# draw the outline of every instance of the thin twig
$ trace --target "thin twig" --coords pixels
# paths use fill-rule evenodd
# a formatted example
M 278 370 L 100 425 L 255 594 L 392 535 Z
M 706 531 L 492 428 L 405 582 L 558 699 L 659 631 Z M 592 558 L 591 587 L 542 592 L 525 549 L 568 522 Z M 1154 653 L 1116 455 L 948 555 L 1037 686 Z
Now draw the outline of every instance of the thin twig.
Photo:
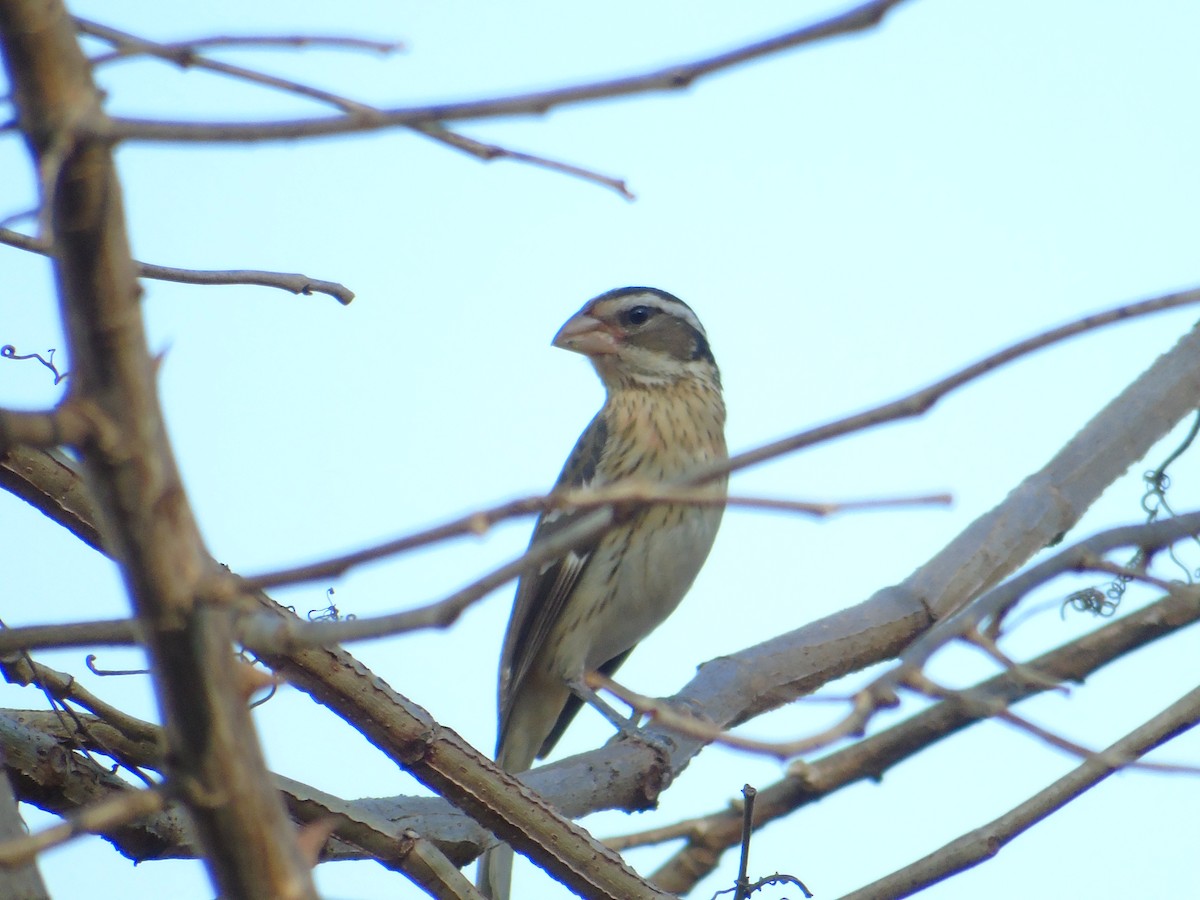
M 30 835 L 0 843 L 0 869 L 14 868 L 26 864 L 42 851 L 61 845 L 74 838 L 87 834 L 100 834 L 161 811 L 167 806 L 162 791 L 157 788 L 140 790 L 130 790 L 114 794 L 82 810 L 62 823 Z
M 955 613 L 941 620 L 912 643 L 899 658 L 908 671 L 919 671 L 932 654 L 951 641 L 978 628 L 986 620 L 1001 620 L 1015 604 L 1035 588 L 1064 573 L 1086 569 L 1089 561 L 1117 548 L 1133 546 L 1151 552 L 1200 533 L 1200 511 L 1171 519 L 1111 529 L 1097 534 L 1066 549 L 988 592 Z M 882 679 L 895 683 L 894 672 L 883 675 Z
M 587 679 L 589 686 L 611 692 L 638 713 L 649 715 L 661 726 L 687 736 L 786 760 L 847 737 L 862 734 L 871 717 L 880 709 L 896 705 L 896 691 L 903 686 L 937 699 L 953 693 L 934 685 L 922 672 L 931 654 L 955 639 L 983 638 L 977 627 L 986 618 L 1001 615 L 1023 596 L 1062 572 L 1078 570 L 1086 561 L 1115 548 L 1133 545 L 1152 550 L 1200 532 L 1200 512 L 1172 519 L 1109 530 L 1082 541 L 989 592 L 958 613 L 940 621 L 899 655 L 899 664 L 878 677 L 854 695 L 850 709 L 842 719 L 826 729 L 806 737 L 785 741 L 764 741 L 731 734 L 712 723 L 675 708 L 668 703 L 633 692 L 605 676 L 593 672 Z M 1166 590 L 1183 590 L 1180 586 L 1166 584 Z M 1090 752 L 1080 748 L 1075 748 L 1081 754 Z
M 354 293 L 340 283 L 310 278 L 300 273 L 281 273 L 257 270 L 196 270 L 170 267 L 134 261 L 139 276 L 156 280 L 199 285 L 254 285 L 281 289 L 299 295 L 322 293 L 333 297 L 345 306 L 354 299 Z M 51 256 L 51 246 L 44 241 L 6 228 L 0 228 L 0 243 L 42 255 Z
M 141 644 L 140 624 L 134 619 L 119 619 L 60 624 L 22 626 L 0 629 L 0 657 L 15 650 L 30 650 L 50 648 L 113 646 L 133 646 Z
M 23 354 L 13 345 L 7 344 L 0 347 L 0 358 L 18 361 L 36 359 L 42 366 L 50 371 L 54 377 L 54 384 L 57 385 L 69 376 L 69 372 L 60 372 L 53 360 L 56 350 L 50 349 L 45 357 L 36 352 Z
M 842 900 L 874 900 L 881 897 L 896 898 L 905 897 L 992 858 L 1012 840 L 1121 768 L 1114 760 L 1133 760 L 1196 725 L 1200 720 L 1200 687 L 1190 692 L 1149 721 L 1114 743 L 1101 754 L 1088 759 L 1073 771 L 998 818 L 944 846 L 935 852 L 846 896 Z
M 853 711 L 830 729 L 792 741 L 767 741 L 746 737 L 728 732 L 708 720 L 673 706 L 669 702 L 639 694 L 600 673 L 589 673 L 584 682 L 590 687 L 607 691 L 628 705 L 636 714 L 649 716 L 655 724 L 671 732 L 739 750 L 787 760 L 809 750 L 828 745 L 844 738 L 861 735 L 869 719 L 880 706 L 893 704 L 876 702 L 864 691 L 852 698 Z
M 425 106 L 384 109 L 380 121 L 369 123 L 354 115 L 260 123 L 226 122 L 205 123 L 115 118 L 107 125 L 96 125 L 105 138 L 120 140 L 230 142 L 281 140 L 316 135 L 346 134 L 384 127 L 543 113 L 557 106 L 649 92 L 683 90 L 699 78 L 781 51 L 876 27 L 891 9 L 906 0 L 873 0 L 830 18 L 705 58 L 632 76 L 524 94 Z
M 181 43 L 163 44 L 77 17 L 76 22 L 82 32 L 107 41 L 134 54 L 147 55 L 168 61 L 181 67 L 200 69 L 333 106 L 353 119 L 362 121 L 369 126 L 377 127 L 384 117 L 383 111 L 375 107 L 313 86 L 202 56 L 194 48 Z M 574 165 L 531 154 L 477 141 L 449 130 L 439 123 L 415 123 L 410 128 L 432 139 L 484 161 L 507 159 L 540 167 L 599 184 L 615 191 L 630 200 L 634 199 L 623 181 Z
M 739 869 L 735 887 L 734 900 L 746 900 L 749 894 L 748 862 L 754 818 L 754 803 L 758 790 L 749 784 L 745 784 L 742 791 L 743 795 L 743 822 L 741 848 L 739 859 Z
M 345 36 L 315 35 L 216 35 L 192 39 L 187 39 L 158 43 L 158 47 L 165 51 L 185 54 L 200 49 L 246 49 L 255 50 L 285 48 L 290 49 L 318 48 L 358 51 L 363 50 L 388 55 L 405 50 L 405 45 L 398 41 L 387 41 Z M 89 61 L 95 67 L 122 60 L 133 59 L 148 52 L 130 44 L 121 44 L 111 52 L 93 57 Z
M 475 511 L 424 530 L 314 563 L 244 577 L 243 583 L 255 589 L 297 584 L 339 577 L 354 567 L 466 535 L 481 536 L 497 523 L 514 518 L 557 510 L 589 510 L 612 506 L 628 509 L 663 503 L 709 506 L 728 506 L 803 514 L 819 518 L 846 512 L 949 504 L 953 500 L 949 494 L 939 494 L 844 501 L 804 501 L 748 496 L 714 496 L 711 491 L 701 488 L 631 482 L 614 484 L 600 488 L 558 490 L 546 495 L 531 495 Z
M 158 732 L 157 727 L 119 709 L 94 695 L 71 675 L 57 670 L 31 659 L 27 658 L 21 662 L 6 664 L 6 675 L 10 681 L 21 684 L 33 684 L 48 692 L 55 700 L 73 702 L 92 713 L 133 740 L 154 740 Z
M 899 399 L 824 425 L 812 428 L 733 456 L 726 461 L 713 464 L 694 477 L 695 481 L 709 480 L 731 472 L 742 470 L 816 444 L 872 427 L 882 423 L 921 416 L 953 391 L 1006 364 L 1072 337 L 1133 318 L 1200 303 L 1200 287 L 1120 306 L 1070 322 L 1009 346 L 957 371 L 943 379 Z
M 541 542 L 519 557 L 485 575 L 450 596 L 422 607 L 379 617 L 308 622 L 295 618 L 285 618 L 269 613 L 258 613 L 245 616 L 236 622 L 235 629 L 239 642 L 259 655 L 289 652 L 299 647 L 337 643 L 385 636 L 421 628 L 445 627 L 454 622 L 464 610 L 499 587 L 544 563 L 595 537 L 609 527 L 613 519 L 612 509 L 600 509 L 589 513 L 547 541 Z
M 524 163 L 601 185 L 614 191 L 629 201 L 637 199 L 623 180 L 572 164 L 529 153 L 479 141 L 448 129 L 440 123 L 419 123 L 410 127 L 415 131 L 429 138 L 486 162 L 501 159 L 507 159 L 520 163 Z
M 758 790 L 756 828 L 760 828 L 860 781 L 881 778 L 888 770 L 926 750 L 929 746 L 1025 699 L 1045 693 L 1050 685 L 1078 681 L 1139 649 L 1200 620 L 1200 607 L 1194 596 L 1172 594 L 1025 663 L 1017 670 L 1008 670 L 937 703 L 892 726 L 816 760 L 790 764 L 788 777 Z M 684 836 L 689 842 L 651 876 L 656 884 L 675 893 L 684 893 L 716 867 L 722 852 L 739 844 L 741 817 L 736 808 L 728 808 L 647 833 L 605 840 L 617 850 Z
M 931 695 L 937 692 L 923 673 L 926 663 L 937 650 L 960 638 L 970 640 L 985 620 L 1002 618 L 1021 598 L 1061 573 L 1079 571 L 1089 560 L 1118 547 L 1139 546 L 1150 552 L 1200 532 L 1200 512 L 1171 519 L 1105 531 L 1078 543 L 989 591 L 957 612 L 937 622 L 897 656 L 898 664 L 874 679 L 856 695 L 855 703 L 843 719 L 824 731 L 806 738 L 787 742 L 757 742 L 739 738 L 735 743 L 721 736 L 721 743 L 775 756 L 797 755 L 849 734 L 860 734 L 879 707 L 894 704 L 897 688 L 906 687 Z M 685 733 L 703 736 L 699 731 L 688 731 L 686 720 L 680 729 Z M 677 727 L 673 719 L 663 723 L 672 728 Z M 1167 585 L 1168 589 L 1183 590 L 1179 587 Z M 643 698 L 652 705 L 659 702 Z

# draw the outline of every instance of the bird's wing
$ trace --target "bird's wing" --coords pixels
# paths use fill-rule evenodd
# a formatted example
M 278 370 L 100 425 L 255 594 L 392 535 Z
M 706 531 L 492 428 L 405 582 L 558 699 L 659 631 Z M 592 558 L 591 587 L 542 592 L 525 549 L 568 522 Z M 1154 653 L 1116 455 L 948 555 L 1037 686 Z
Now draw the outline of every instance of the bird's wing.
M 520 579 L 501 657 L 499 684 L 500 734 L 502 741 L 515 698 L 534 660 L 544 647 L 549 632 L 561 615 L 571 594 L 587 565 L 598 542 L 598 539 L 543 565 L 538 571 L 529 573 Z M 593 480 L 607 437 L 607 427 L 599 412 L 579 438 L 558 479 L 556 487 L 583 487 Z M 555 510 L 545 513 L 539 520 L 530 543 L 531 547 L 568 527 L 581 514 Z

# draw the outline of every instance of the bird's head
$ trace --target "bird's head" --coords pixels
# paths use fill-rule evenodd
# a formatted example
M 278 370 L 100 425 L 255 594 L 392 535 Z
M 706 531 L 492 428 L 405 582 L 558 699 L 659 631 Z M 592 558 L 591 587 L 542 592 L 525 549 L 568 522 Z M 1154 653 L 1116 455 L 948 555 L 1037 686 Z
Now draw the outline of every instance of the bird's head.
M 589 358 L 608 389 L 658 386 L 698 377 L 719 383 L 719 374 L 703 327 L 687 303 L 664 291 L 646 287 L 628 287 L 610 291 L 591 300 L 562 326 L 552 342 L 554 346 L 584 354 Z

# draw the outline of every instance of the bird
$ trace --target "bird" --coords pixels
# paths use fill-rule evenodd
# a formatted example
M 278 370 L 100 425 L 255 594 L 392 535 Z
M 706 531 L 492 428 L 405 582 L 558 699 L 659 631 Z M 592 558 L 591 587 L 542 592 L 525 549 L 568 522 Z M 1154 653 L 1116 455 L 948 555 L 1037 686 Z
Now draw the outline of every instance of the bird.
M 619 519 L 598 537 L 520 578 L 501 653 L 498 694 L 499 720 L 496 761 L 510 773 L 521 773 L 550 752 L 580 708 L 583 677 L 594 670 L 611 676 L 635 647 L 673 612 L 688 591 L 712 548 L 722 516 L 728 476 L 722 475 L 695 488 L 717 503 L 646 505 Z M 728 458 L 724 432 L 726 414 L 720 376 L 704 327 L 687 303 L 662 289 L 624 286 L 591 299 L 559 329 L 551 344 L 587 356 L 606 390 L 606 401 L 580 436 L 555 485 L 555 489 L 598 489 L 615 484 L 657 486 L 680 483 L 701 469 Z M 501 844 L 486 851 L 479 866 L 478 886 L 493 900 L 508 900 L 513 850 Z M 585 513 L 553 508 L 537 519 L 530 548 L 560 533 Z

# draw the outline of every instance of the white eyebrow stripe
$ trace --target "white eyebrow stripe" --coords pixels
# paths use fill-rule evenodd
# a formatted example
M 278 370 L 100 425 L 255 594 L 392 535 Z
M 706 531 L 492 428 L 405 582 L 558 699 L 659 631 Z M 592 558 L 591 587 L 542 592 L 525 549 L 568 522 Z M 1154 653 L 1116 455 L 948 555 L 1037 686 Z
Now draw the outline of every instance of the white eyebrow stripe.
M 613 304 L 615 310 L 623 310 L 639 305 L 653 307 L 663 313 L 672 315 L 685 321 L 700 334 L 707 338 L 706 332 L 695 313 L 681 301 L 669 300 L 653 293 L 647 292 L 639 292 L 611 299 L 604 302 Z

